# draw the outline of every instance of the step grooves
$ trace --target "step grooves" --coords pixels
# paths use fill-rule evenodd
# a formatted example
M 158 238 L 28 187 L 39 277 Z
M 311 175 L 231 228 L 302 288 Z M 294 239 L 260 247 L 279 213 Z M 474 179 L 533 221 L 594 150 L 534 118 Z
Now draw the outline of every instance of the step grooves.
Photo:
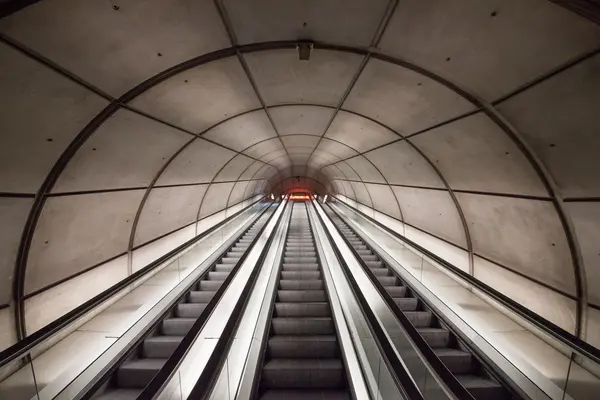
M 291 220 L 287 235 L 275 302 L 259 388 L 259 399 L 310 399 L 314 398 L 349 399 L 348 387 L 340 349 L 329 302 L 325 290 L 321 267 L 319 262 L 309 221 L 305 202 L 294 202 Z

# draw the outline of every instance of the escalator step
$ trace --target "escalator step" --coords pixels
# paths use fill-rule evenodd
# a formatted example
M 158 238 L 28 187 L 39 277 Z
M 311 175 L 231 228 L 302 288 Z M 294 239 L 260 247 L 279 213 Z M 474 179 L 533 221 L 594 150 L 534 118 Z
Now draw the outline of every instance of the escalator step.
M 269 390 L 260 397 L 260 400 L 351 400 L 348 392 L 340 390 Z
M 143 347 L 143 353 L 144 357 L 149 358 L 169 358 L 173 353 L 183 338 L 183 336 L 171 336 L 162 335 L 150 337 L 144 340 Z
M 321 280 L 286 280 L 280 280 L 280 290 L 291 290 L 295 291 L 302 290 L 320 290 L 324 288 L 323 281 Z
M 161 333 L 165 335 L 183 336 L 188 332 L 196 321 L 196 318 L 169 318 L 162 321 Z
M 125 362 L 117 369 L 116 376 L 117 383 L 120 388 L 143 388 L 147 385 L 163 366 L 167 359 L 147 359 L 137 359 Z
M 331 317 L 300 317 L 296 318 L 290 317 L 272 317 L 272 330 L 275 335 L 325 335 L 334 334 L 335 332 L 333 321 Z
M 430 347 L 437 348 L 446 347 L 450 345 L 450 333 L 448 330 L 441 328 L 417 328 L 419 334 L 423 337 Z
M 462 350 L 449 348 L 441 348 L 437 349 L 433 349 L 435 353 L 451 372 L 455 374 L 467 374 L 472 371 L 473 365 L 473 356 L 468 352 Z
M 285 302 L 322 302 L 327 301 L 326 295 L 324 290 L 278 290 L 278 301 Z M 284 282 L 293 282 L 291 281 L 281 281 L 280 284 Z M 305 281 L 297 281 L 295 282 L 305 282 Z M 307 283 L 312 281 L 306 281 Z
M 418 301 L 416 298 L 406 297 L 404 298 L 394 298 L 394 301 L 402 311 L 414 311 L 416 310 L 418 305 Z
M 281 279 L 288 280 L 286 279 L 295 280 L 319 280 L 320 276 L 320 271 L 281 271 Z
M 177 305 L 176 313 L 178 317 L 185 318 L 198 318 L 202 312 L 206 308 L 206 304 L 198 303 L 181 303 Z
M 433 314 L 429 311 L 405 311 L 404 314 L 413 325 L 417 328 L 427 327 L 431 326 L 433 319 Z
M 337 341 L 335 335 L 319 335 L 309 336 L 305 335 L 301 336 L 288 336 L 278 335 L 270 338 L 268 344 L 269 355 L 273 358 L 334 358 L 340 356 Z
M 392 298 L 396 299 L 397 298 L 403 298 L 405 297 L 407 292 L 407 288 L 404 286 L 395 286 L 393 287 L 387 287 L 385 288 Z
M 275 312 L 277 317 L 330 317 L 331 313 L 328 303 L 289 303 L 277 302 L 275 305 Z
M 457 378 L 462 385 L 477 399 L 494 400 L 499 400 L 506 399 L 507 395 L 506 391 L 498 382 L 494 380 L 472 375 L 457 375 Z
M 345 382 L 342 362 L 338 359 L 274 359 L 267 362 L 263 369 L 262 378 L 262 382 L 266 388 L 301 388 L 305 389 L 314 388 L 339 388 L 343 386 Z
M 191 291 L 188 295 L 188 301 L 191 303 L 207 303 L 211 300 L 215 293 L 214 291 Z

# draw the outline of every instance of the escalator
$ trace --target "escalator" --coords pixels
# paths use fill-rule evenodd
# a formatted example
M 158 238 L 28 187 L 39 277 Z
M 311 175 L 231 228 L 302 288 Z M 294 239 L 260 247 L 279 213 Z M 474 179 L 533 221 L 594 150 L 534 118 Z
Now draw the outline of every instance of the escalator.
M 362 265 L 367 275 L 386 301 L 391 300 L 397 307 L 390 307 L 400 321 L 405 320 L 409 321 L 444 366 L 468 392 L 474 398 L 479 399 L 502 400 L 515 397 L 508 388 L 499 382 L 472 351 L 444 323 L 421 298 L 419 298 L 379 256 L 361 239 L 359 235 L 330 208 L 324 207 L 326 212 L 350 246 L 354 249 L 354 254 L 362 259 Z M 390 296 L 384 295 L 383 290 Z M 398 314 L 403 313 L 404 318 Z
M 305 203 L 294 201 L 291 220 L 285 244 L 284 254 L 270 324 L 268 340 L 264 350 L 262 368 L 259 373 L 257 396 L 260 400 L 350 399 L 346 371 L 326 290 Z
M 159 323 L 149 329 L 149 333 L 121 360 L 115 366 L 103 381 L 102 385 L 94 389 L 94 399 L 109 400 L 128 400 L 137 399 L 146 387 L 160 371 L 194 325 L 203 324 L 207 319 L 242 263 L 244 258 L 274 213 L 275 206 L 271 206 L 258 218 L 250 226 L 229 249 L 225 251 L 215 264 L 208 269 L 192 286 L 187 292 L 181 295 L 176 305 L 166 312 Z

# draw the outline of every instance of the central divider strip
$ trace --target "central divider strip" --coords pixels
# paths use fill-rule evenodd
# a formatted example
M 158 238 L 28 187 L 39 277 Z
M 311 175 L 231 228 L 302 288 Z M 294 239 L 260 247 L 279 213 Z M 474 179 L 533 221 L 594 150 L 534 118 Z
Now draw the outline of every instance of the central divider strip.
M 259 257 L 232 311 L 215 347 L 210 356 L 200 376 L 187 398 L 192 399 L 205 399 L 209 397 L 211 392 L 212 387 L 217 380 L 222 366 L 227 357 L 228 351 L 235 337 L 234 332 L 241 319 L 243 313 L 248 302 L 249 296 L 253 288 L 262 265 L 268 253 L 276 233 L 278 227 L 285 212 L 285 208 L 290 204 L 285 200 L 285 204 Z M 137 399 L 152 399 L 149 397 L 140 397 Z M 250 249 L 246 254 L 250 254 Z

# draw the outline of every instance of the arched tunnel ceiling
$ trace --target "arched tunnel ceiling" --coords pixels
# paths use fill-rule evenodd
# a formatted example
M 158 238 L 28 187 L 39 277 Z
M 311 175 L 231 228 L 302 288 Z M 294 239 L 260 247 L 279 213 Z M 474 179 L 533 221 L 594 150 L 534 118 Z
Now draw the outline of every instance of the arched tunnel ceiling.
M 301 186 L 322 194 L 338 194 L 384 213 L 468 252 L 470 272 L 482 280 L 490 279 L 477 269 L 478 262 L 489 262 L 565 297 L 573 323 L 559 322 L 578 334 L 588 304 L 600 306 L 600 297 L 589 288 L 600 283 L 597 235 L 600 225 L 599 135 L 600 73 L 600 26 L 547 0 L 396 1 L 378 0 L 332 0 L 285 2 L 266 0 L 102 2 L 98 1 L 42 0 L 0 19 L 0 118 L 3 130 L 0 140 L 0 210 L 4 223 L 1 274 L 16 281 L 11 296 L 11 280 L 3 279 L 0 303 L 19 302 L 33 294 L 260 193 L 277 193 Z M 297 40 L 312 42 L 310 61 L 298 60 Z

